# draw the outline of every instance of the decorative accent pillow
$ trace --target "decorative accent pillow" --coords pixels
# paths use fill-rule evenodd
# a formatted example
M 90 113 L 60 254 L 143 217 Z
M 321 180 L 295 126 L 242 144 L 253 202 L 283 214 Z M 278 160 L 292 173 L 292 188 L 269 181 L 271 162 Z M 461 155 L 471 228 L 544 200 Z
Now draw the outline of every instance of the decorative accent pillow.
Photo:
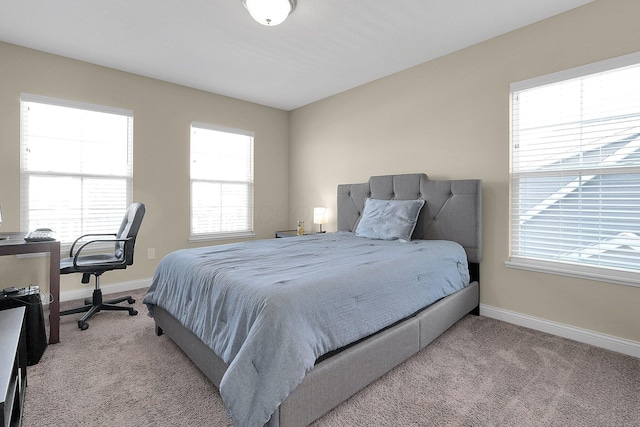
M 395 240 L 410 241 L 416 224 L 419 213 L 424 204 L 424 200 L 385 200 L 366 198 L 363 213 L 355 232 L 356 236 L 374 239 L 387 240 Z

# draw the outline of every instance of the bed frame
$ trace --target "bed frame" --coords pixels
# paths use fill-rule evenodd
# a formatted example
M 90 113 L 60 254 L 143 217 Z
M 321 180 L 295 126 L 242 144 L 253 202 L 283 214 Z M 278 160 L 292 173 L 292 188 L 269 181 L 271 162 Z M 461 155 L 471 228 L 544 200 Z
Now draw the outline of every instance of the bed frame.
M 287 427 L 308 425 L 422 349 L 468 313 L 479 315 L 479 263 L 481 259 L 482 221 L 481 180 L 432 181 L 424 174 L 372 176 L 367 183 L 338 185 L 338 231 L 355 231 L 367 197 L 379 199 L 422 199 L 426 201 L 420 214 L 413 239 L 455 240 L 464 247 L 469 261 L 472 283 L 463 289 L 431 305 L 420 312 L 377 333 L 318 360 L 299 385 L 278 408 L 267 425 L 271 427 Z M 195 335 L 186 329 L 166 311 L 156 306 L 153 311 L 157 334 L 166 333 L 217 387 L 226 369 L 225 363 Z

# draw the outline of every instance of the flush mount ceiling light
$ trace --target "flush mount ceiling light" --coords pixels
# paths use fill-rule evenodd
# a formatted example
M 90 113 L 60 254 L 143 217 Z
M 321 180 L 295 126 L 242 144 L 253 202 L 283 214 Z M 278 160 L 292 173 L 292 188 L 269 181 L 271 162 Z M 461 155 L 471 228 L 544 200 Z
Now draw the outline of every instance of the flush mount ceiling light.
M 266 26 L 275 26 L 282 23 L 296 7 L 296 0 L 242 0 L 242 2 L 253 18 L 255 20 L 259 23 Z

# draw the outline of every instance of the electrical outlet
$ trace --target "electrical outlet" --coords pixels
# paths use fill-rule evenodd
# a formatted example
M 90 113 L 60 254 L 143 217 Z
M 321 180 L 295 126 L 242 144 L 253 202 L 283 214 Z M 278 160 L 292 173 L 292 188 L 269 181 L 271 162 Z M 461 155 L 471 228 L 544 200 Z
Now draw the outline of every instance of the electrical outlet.
M 147 251 L 147 259 L 150 260 L 155 259 L 155 248 L 148 248 Z

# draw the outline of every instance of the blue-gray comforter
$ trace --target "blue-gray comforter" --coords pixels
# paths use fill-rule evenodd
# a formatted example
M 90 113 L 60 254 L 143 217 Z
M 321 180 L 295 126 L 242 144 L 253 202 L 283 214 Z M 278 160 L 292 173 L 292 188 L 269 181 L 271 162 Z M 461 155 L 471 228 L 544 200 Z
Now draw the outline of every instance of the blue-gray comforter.
M 469 276 L 465 251 L 458 244 L 446 241 L 419 241 L 406 242 L 371 240 L 345 232 L 339 232 L 292 238 L 272 239 L 175 251 L 161 261 L 144 301 L 153 316 L 153 304 L 164 308 L 212 349 L 229 366 L 220 384 L 220 393 L 236 426 L 262 426 L 285 398 L 302 380 L 319 356 L 367 336 L 466 286 Z

